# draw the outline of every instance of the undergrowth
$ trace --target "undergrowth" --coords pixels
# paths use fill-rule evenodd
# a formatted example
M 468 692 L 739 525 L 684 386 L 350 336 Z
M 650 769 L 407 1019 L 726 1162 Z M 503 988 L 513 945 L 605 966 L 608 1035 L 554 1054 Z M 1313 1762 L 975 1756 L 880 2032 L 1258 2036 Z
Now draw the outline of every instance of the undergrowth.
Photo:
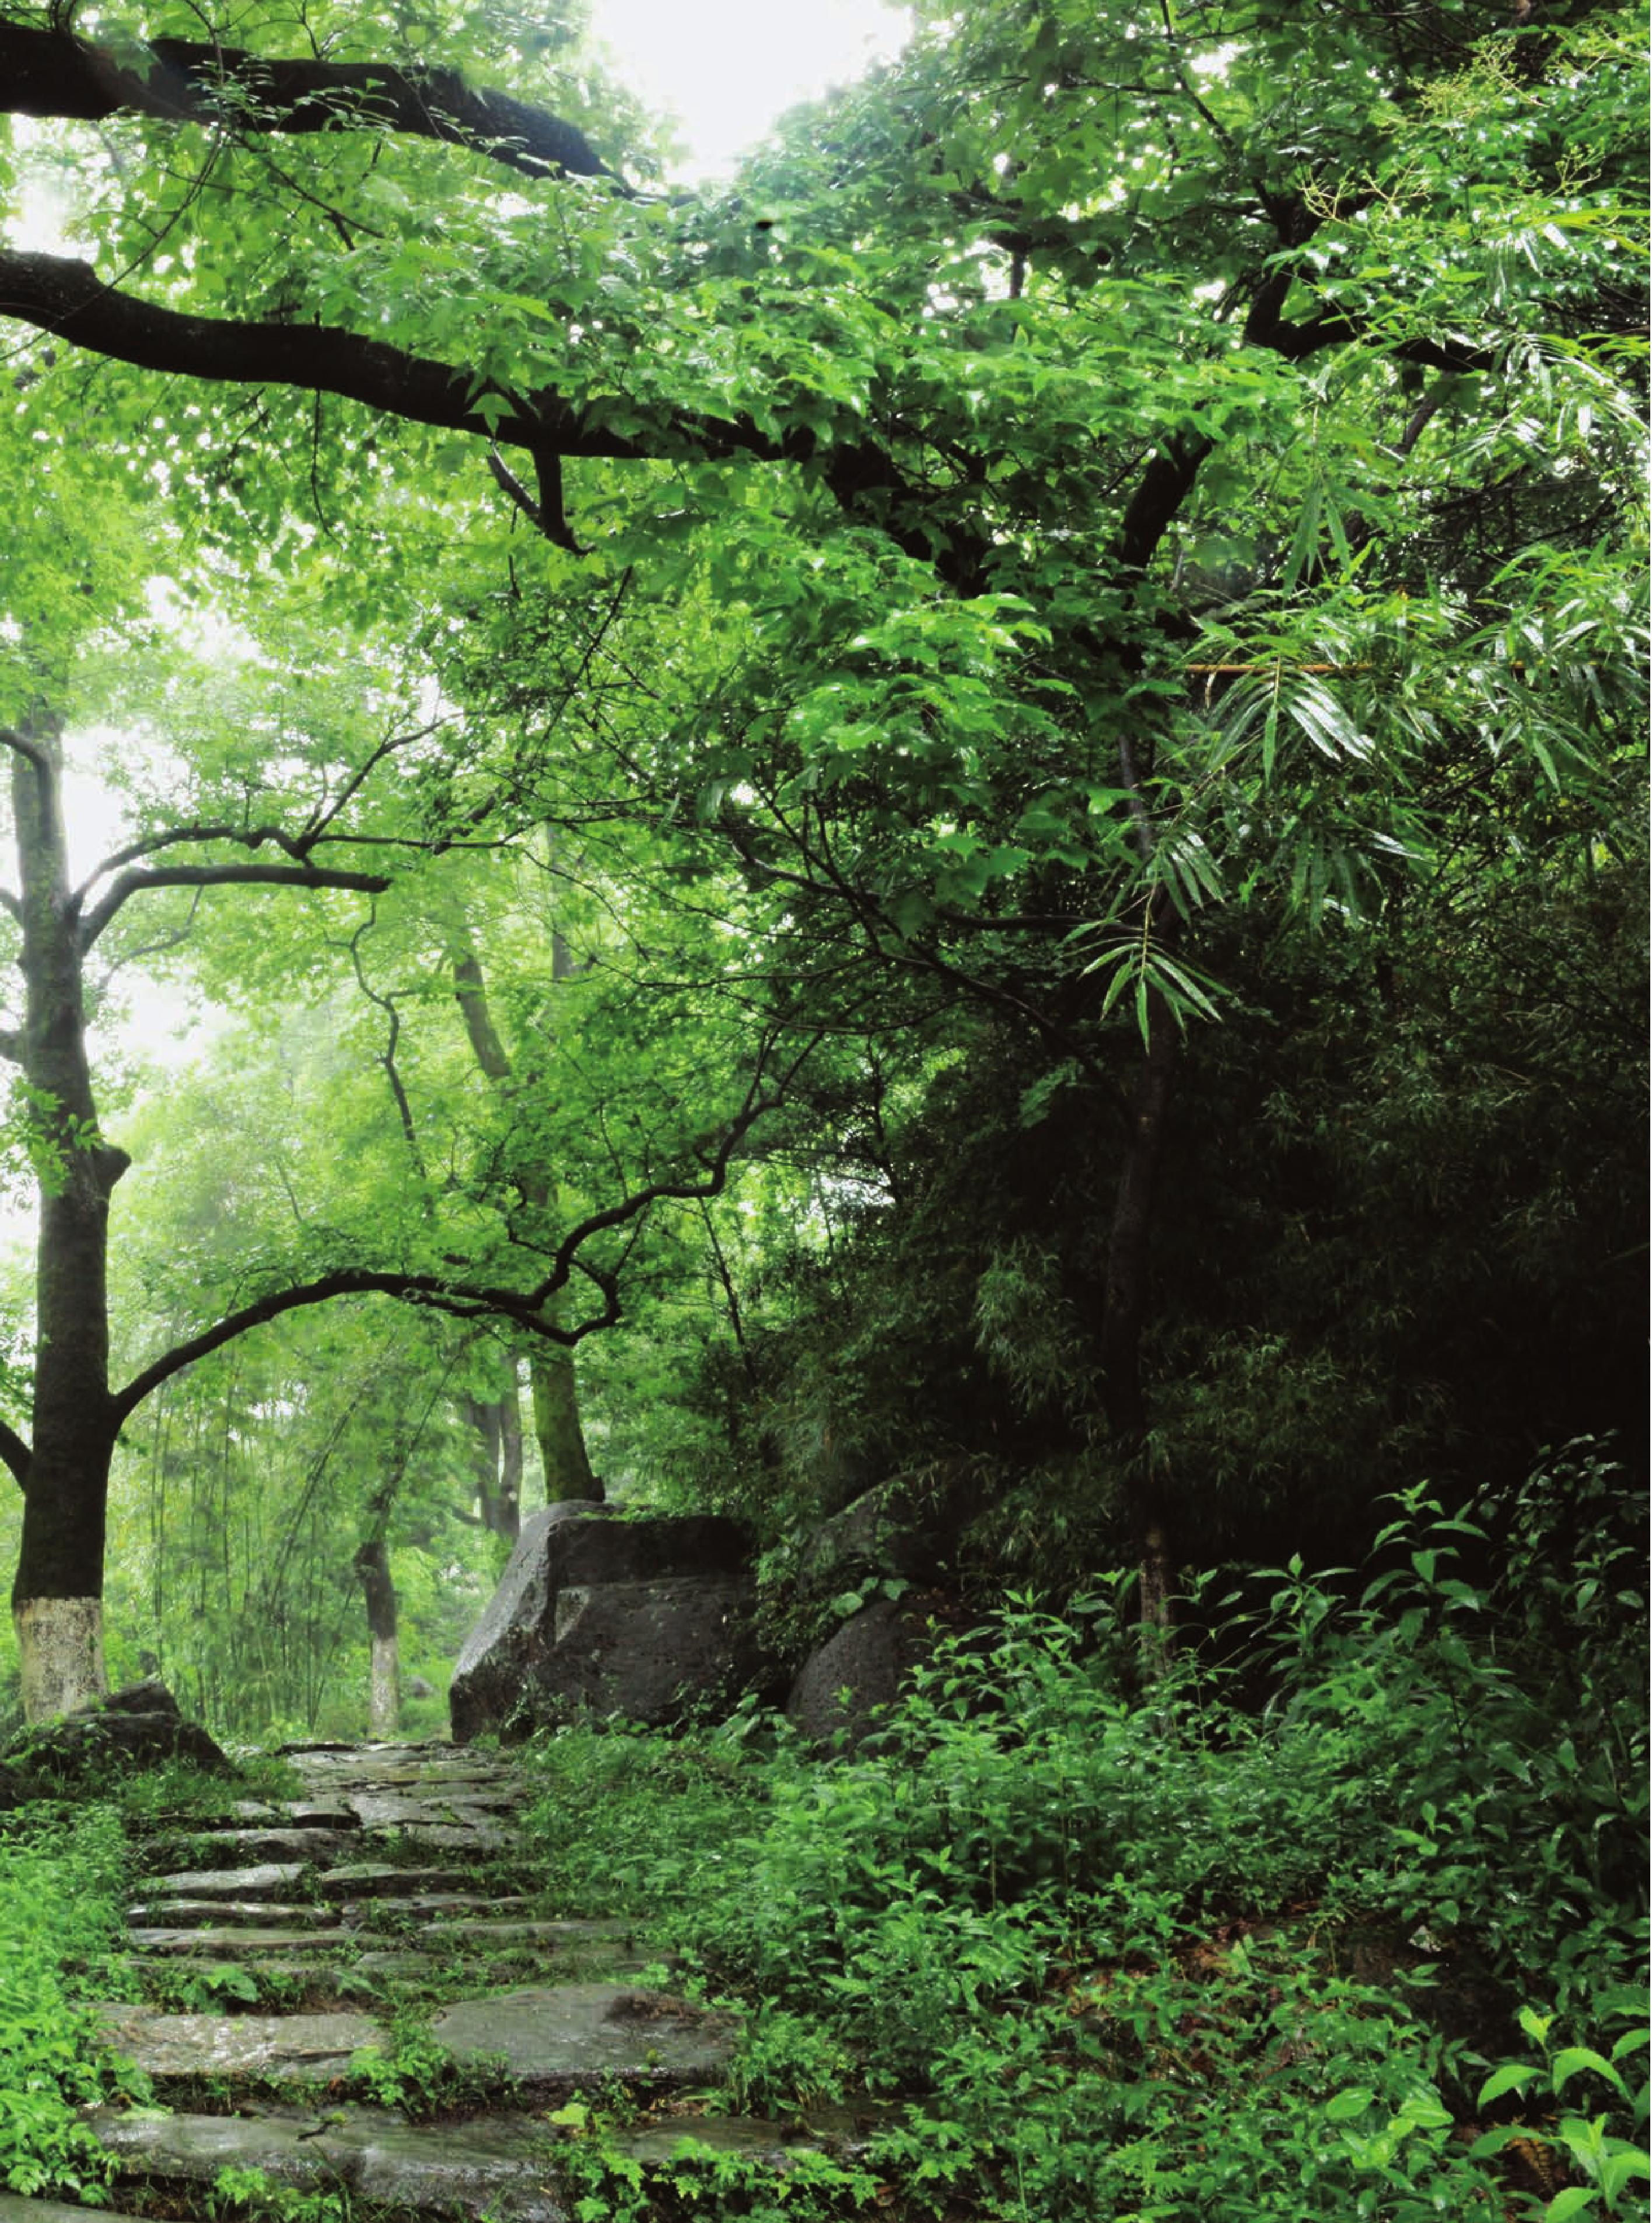
M 100 2044 L 82 2000 L 118 1993 L 124 1981 L 117 1951 L 122 1939 L 124 1842 L 116 1810 L 102 1802 L 69 1810 L 43 1807 L 10 1816 L 0 1841 L 0 2182 L 12 2193 L 31 2195 L 47 2192 L 97 2201 L 110 2175 L 110 2163 L 80 2119 L 80 2108 L 134 2091 L 131 2074 L 120 2069 Z
M 970 2210 L 1022 2223 L 1301 2223 L 1304 2216 L 1411 2219 L 1628 2214 L 1643 2206 L 1645 2091 L 1631 2073 L 1643 2043 L 1647 1750 L 1642 1598 L 1619 1477 L 1586 1445 L 1548 1466 L 1517 1502 L 1452 1517 L 1419 1489 L 1398 1503 L 1363 1584 L 1292 1565 L 1229 1589 L 1194 1585 L 1189 1636 L 1171 1672 L 1144 1690 L 1116 1586 L 1060 1619 L 1016 1602 L 986 1636 L 945 1639 L 876 1741 L 824 1761 L 753 1714 L 694 1740 L 566 1730 L 533 1749 L 546 1794 L 531 1815 L 547 1886 L 573 1910 L 633 1912 L 689 1965 L 691 1987 L 738 1999 L 747 2020 L 732 2098 L 783 2116 L 869 2094 L 904 2103 L 872 2138 L 865 2199 L 916 2215 Z M 686 2212 L 691 2195 L 613 2160 L 605 2193 L 614 2214 Z M 788 2214 L 853 2213 L 861 2193 L 838 2181 L 822 2207 L 800 2181 Z

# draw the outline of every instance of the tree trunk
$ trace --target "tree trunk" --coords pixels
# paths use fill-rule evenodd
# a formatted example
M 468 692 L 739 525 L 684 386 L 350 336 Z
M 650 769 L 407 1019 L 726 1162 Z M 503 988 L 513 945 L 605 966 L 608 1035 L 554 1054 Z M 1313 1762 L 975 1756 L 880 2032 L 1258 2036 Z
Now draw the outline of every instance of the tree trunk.
M 530 1369 L 536 1434 L 543 1463 L 546 1503 L 592 1498 L 596 1493 L 579 1411 L 572 1354 L 545 1350 L 530 1355 Z
M 36 1270 L 37 1355 L 21 1551 L 12 1597 L 26 1718 L 33 1723 L 104 1693 L 107 1687 L 102 1644 L 102 1592 L 108 1482 L 116 1432 L 108 1376 L 107 1245 L 110 1194 L 129 1161 L 99 1137 L 86 1054 L 78 919 L 70 896 L 59 789 L 60 740 L 48 721 L 39 718 L 27 732 L 11 736 L 13 813 L 20 871 L 25 1016 L 17 1049 L 29 1089 L 42 1191 Z
M 1169 1647 L 1175 1559 L 1167 1478 L 1153 1462 L 1147 1446 L 1147 1406 L 1141 1370 L 1140 1345 L 1146 1307 L 1153 1200 L 1177 1060 L 1178 1030 L 1161 997 L 1154 991 L 1147 998 L 1147 1036 L 1131 1104 L 1129 1130 L 1109 1232 L 1101 1342 L 1105 1406 L 1109 1424 L 1124 1459 L 1140 1578 L 1140 1607 L 1146 1663 L 1153 1672 L 1163 1667 Z
M 544 1470 L 547 1503 L 589 1497 L 595 1492 L 580 1414 L 573 1353 L 538 1343 L 528 1355 L 536 1434 Z M 480 962 L 466 940 L 455 939 L 451 957 L 455 996 L 478 1067 L 495 1087 L 508 1097 L 523 1086 L 493 1023 Z M 549 1213 L 556 1204 L 556 1183 L 541 1166 L 518 1170 L 514 1177 L 524 1201 L 537 1213 Z M 559 937 L 553 937 L 553 979 L 565 979 L 573 968 Z M 540 1315 L 555 1323 L 554 1305 Z
M 477 1502 L 483 1527 L 514 1540 L 520 1530 L 520 1500 L 523 1450 L 520 1412 L 513 1359 L 511 1383 L 497 1400 L 464 1396 L 460 1406 L 474 1434 L 474 1456 Z
M 380 1538 L 361 1546 L 355 1556 L 354 1567 L 364 1591 L 370 1640 L 369 1736 L 377 1741 L 393 1740 L 399 1730 L 399 1647 L 398 1603 L 385 1541 Z
M 520 1533 L 524 1458 L 522 1421 L 516 1359 L 511 1361 L 508 1387 L 499 1401 L 499 1489 L 501 1516 L 499 1531 L 514 1540 Z

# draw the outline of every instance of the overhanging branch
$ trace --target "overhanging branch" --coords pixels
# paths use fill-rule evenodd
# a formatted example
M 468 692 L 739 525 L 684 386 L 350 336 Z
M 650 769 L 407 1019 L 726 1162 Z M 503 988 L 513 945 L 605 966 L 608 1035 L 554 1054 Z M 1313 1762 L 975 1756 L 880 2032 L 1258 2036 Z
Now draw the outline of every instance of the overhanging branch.
M 0 252 L 0 317 L 16 318 L 66 342 L 146 369 L 233 385 L 282 386 L 336 395 L 408 421 L 567 457 L 632 461 L 687 455 L 713 459 L 740 452 L 770 460 L 800 460 L 813 451 L 813 435 L 803 431 L 778 440 L 743 414 L 725 420 L 686 411 L 666 413 L 651 438 L 616 431 L 603 423 L 600 403 L 578 410 L 548 388 L 509 397 L 474 381 L 467 371 L 339 328 L 323 324 L 244 322 L 173 311 L 106 285 L 85 261 L 40 253 Z M 502 406 L 497 416 L 476 406 L 482 396 Z
M 374 894 L 383 894 L 392 884 L 384 875 L 295 865 L 225 864 L 197 866 L 178 866 L 144 870 L 129 869 L 119 873 L 104 896 L 83 921 L 79 941 L 83 952 L 89 950 L 124 904 L 135 894 L 158 888 L 248 885 L 292 887 L 313 891 L 333 890 Z
M 723 1192 L 735 1152 L 751 1128 L 784 1101 L 795 1078 L 821 1038 L 814 1034 L 767 1089 L 762 1084 L 766 1047 L 739 1111 L 723 1130 L 713 1150 L 701 1157 L 699 1175 L 646 1184 L 614 1206 L 587 1216 L 564 1236 L 543 1280 L 527 1290 L 391 1269 L 347 1268 L 263 1295 L 162 1355 L 111 1397 L 110 1407 L 117 1426 L 164 1382 L 247 1332 L 289 1313 L 350 1295 L 380 1294 L 463 1318 L 504 1318 L 531 1334 L 568 1348 L 619 1320 L 620 1310 L 617 1276 L 580 1257 L 581 1250 L 595 1236 L 639 1221 L 656 1203 L 708 1199 Z M 545 1317 L 546 1307 L 578 1273 L 604 1296 L 603 1310 L 566 1327 Z M 4 1438 L 0 1438 L 0 1459 L 5 1457 Z
M 602 162 L 580 129 L 544 110 L 498 91 L 469 88 L 455 69 L 404 70 L 388 63 L 266 59 L 214 42 L 160 37 L 149 41 L 140 66 L 126 66 L 107 49 L 61 31 L 0 23 L 0 112 L 94 122 L 123 112 L 170 123 L 227 126 L 243 132 L 309 135 L 352 129 L 388 131 L 466 146 L 518 173 L 537 179 L 572 174 L 607 179 L 628 195 L 632 190 Z

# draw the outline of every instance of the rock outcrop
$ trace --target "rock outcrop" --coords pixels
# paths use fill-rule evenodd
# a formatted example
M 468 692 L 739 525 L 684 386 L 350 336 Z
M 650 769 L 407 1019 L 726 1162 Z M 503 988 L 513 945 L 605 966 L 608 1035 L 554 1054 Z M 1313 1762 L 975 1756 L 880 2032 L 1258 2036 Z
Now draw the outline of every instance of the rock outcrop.
M 933 1641 L 922 1618 L 899 1603 L 880 1598 L 851 1616 L 810 1655 L 793 1684 L 786 1709 L 788 1718 L 811 1741 L 824 1747 L 839 1744 L 853 1750 L 872 1731 L 881 1711 L 895 1703 L 913 1667 L 930 1655 Z
M 748 1684 L 758 1664 L 751 1624 L 753 1584 L 749 1540 L 738 1522 L 708 1515 L 628 1518 L 597 1502 L 578 1501 L 551 1505 L 526 1521 L 496 1593 L 462 1651 L 449 1693 L 452 1734 L 460 1743 L 490 1730 L 508 1743 L 540 1727 L 584 1716 L 618 1716 L 655 1726 L 672 1723 L 702 1708 L 728 1705 Z
M 185 1718 L 173 1694 L 161 1682 L 150 1678 L 42 1725 L 17 1732 L 0 1754 L 0 1806 L 35 1792 L 41 1777 L 66 1785 L 111 1766 L 141 1767 L 179 1758 L 213 1773 L 232 1773 L 232 1762 L 203 1727 Z

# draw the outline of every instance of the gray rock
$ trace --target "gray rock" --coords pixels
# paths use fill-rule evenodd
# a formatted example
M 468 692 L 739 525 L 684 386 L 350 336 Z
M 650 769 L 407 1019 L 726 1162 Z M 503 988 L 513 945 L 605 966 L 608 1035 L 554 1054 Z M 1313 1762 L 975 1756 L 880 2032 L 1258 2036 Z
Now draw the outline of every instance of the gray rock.
M 435 2017 L 431 2034 L 462 2062 L 501 2061 L 506 2074 L 524 2084 L 596 2084 L 612 2076 L 656 2087 L 721 2077 L 739 2033 L 734 2019 L 650 1990 L 593 1982 L 518 1990 L 453 2005 Z
M 800 2154 L 826 2151 L 840 2158 L 855 2158 L 864 2152 L 878 2129 L 901 2120 L 905 2110 L 901 2104 L 873 2101 L 858 2106 L 809 2106 L 807 2121 L 782 2122 L 761 2118 L 704 2116 L 682 2118 L 609 2132 L 613 2149 L 650 2167 L 670 2163 L 686 2141 L 717 2154 L 735 2154 L 782 2169 Z
M 109 2046 L 160 2083 L 207 2078 L 265 2083 L 328 2081 L 348 2075 L 352 2054 L 367 2046 L 383 2047 L 386 2036 L 379 2025 L 356 2013 L 222 2016 L 204 2013 L 173 2014 L 126 2004 L 97 2006 L 91 2011 Z
M 152 1880 L 153 1895 L 170 1899 L 209 1899 L 218 1902 L 236 1902 L 253 1899 L 280 1898 L 294 1891 L 306 1870 L 303 1862 L 261 1864 L 229 1869 L 190 1870 L 170 1873 Z
M 83 2207 L 66 2206 L 56 2202 L 39 2201 L 15 2195 L 0 2193 L 0 2223 L 88 2223 L 89 2211 Z M 138 2219 L 104 2207 L 94 2212 L 98 2223 L 138 2223 Z
M 488 1729 L 517 1740 L 537 1727 L 587 1715 L 617 1716 L 655 1725 L 675 1722 L 700 1706 L 725 1704 L 744 1687 L 757 1665 L 750 1621 L 753 1591 L 749 1540 L 739 1524 L 715 1516 L 669 1516 L 630 1521 L 598 1504 L 582 1501 L 547 1507 L 526 1522 L 496 1593 L 461 1653 L 449 1696 L 454 1736 L 461 1743 Z
M 302 2190 L 343 2188 L 358 2201 L 395 2214 L 499 2218 L 499 2223 L 567 2223 L 567 2211 L 546 2183 L 545 2125 L 532 2116 L 505 2115 L 437 2127 L 413 2127 L 394 2112 L 348 2106 L 324 2116 L 265 2109 L 236 2117 L 182 2114 L 154 2119 L 98 2109 L 85 2118 L 94 2134 L 128 2174 L 160 2182 L 210 2184 L 223 2167 L 259 2168 L 279 2183 Z
M 812 1529 L 801 1557 L 798 1572 L 799 1590 L 807 1597 L 825 1596 L 865 1575 L 896 1578 L 918 1584 L 943 1581 L 955 1563 L 958 1537 L 985 1502 L 982 1483 L 968 1461 L 958 1460 L 885 1480 Z
M 267 1955 L 338 1945 L 355 1949 L 367 1941 L 364 1932 L 350 1929 L 322 1930 L 274 1926 L 251 1929 L 177 1928 L 163 1925 L 136 1926 L 128 1930 L 129 1943 L 137 1951 L 169 1959 L 192 1957 L 226 1962 L 255 1961 L 262 1968 Z M 268 1912 L 284 1915 L 290 1910 L 271 1908 Z
M 317 1880 L 322 1892 L 330 1899 L 411 1898 L 421 1895 L 462 1891 L 472 1880 L 462 1871 L 448 1868 L 403 1866 L 386 1863 L 356 1862 L 333 1867 L 323 1873 Z
M 898 1604 L 881 1599 L 851 1617 L 809 1657 L 794 1683 L 787 1704 L 787 1716 L 805 1735 L 824 1747 L 841 1739 L 847 1749 L 856 1748 L 872 1730 L 877 1712 L 895 1703 L 913 1666 L 928 1656 L 933 1643 L 921 1621 Z
M 0 1804 L 14 1804 L 42 1776 L 55 1784 L 71 1785 L 110 1766 L 140 1768 L 180 1758 L 213 1773 L 234 1773 L 233 1763 L 204 1728 L 184 1718 L 175 1699 L 162 1684 L 150 1680 L 123 1689 L 47 1723 L 18 1731 L 0 1752 Z
M 305 1904 L 276 1900 L 242 1901 L 195 1898 L 166 1898 L 135 1904 L 127 1910 L 129 1923 L 179 1929 L 221 1925 L 231 1932 L 237 1929 L 256 1929 L 267 1924 L 276 1911 L 287 1927 L 315 1930 L 333 1920 L 330 1910 Z
M 355 1825 L 350 1831 L 317 1828 L 248 1828 L 222 1830 L 203 1830 L 190 1834 L 186 1841 L 198 1856 L 210 1853 L 227 1861 L 253 1862 L 292 1861 L 302 1862 L 323 1860 L 348 1847 Z

